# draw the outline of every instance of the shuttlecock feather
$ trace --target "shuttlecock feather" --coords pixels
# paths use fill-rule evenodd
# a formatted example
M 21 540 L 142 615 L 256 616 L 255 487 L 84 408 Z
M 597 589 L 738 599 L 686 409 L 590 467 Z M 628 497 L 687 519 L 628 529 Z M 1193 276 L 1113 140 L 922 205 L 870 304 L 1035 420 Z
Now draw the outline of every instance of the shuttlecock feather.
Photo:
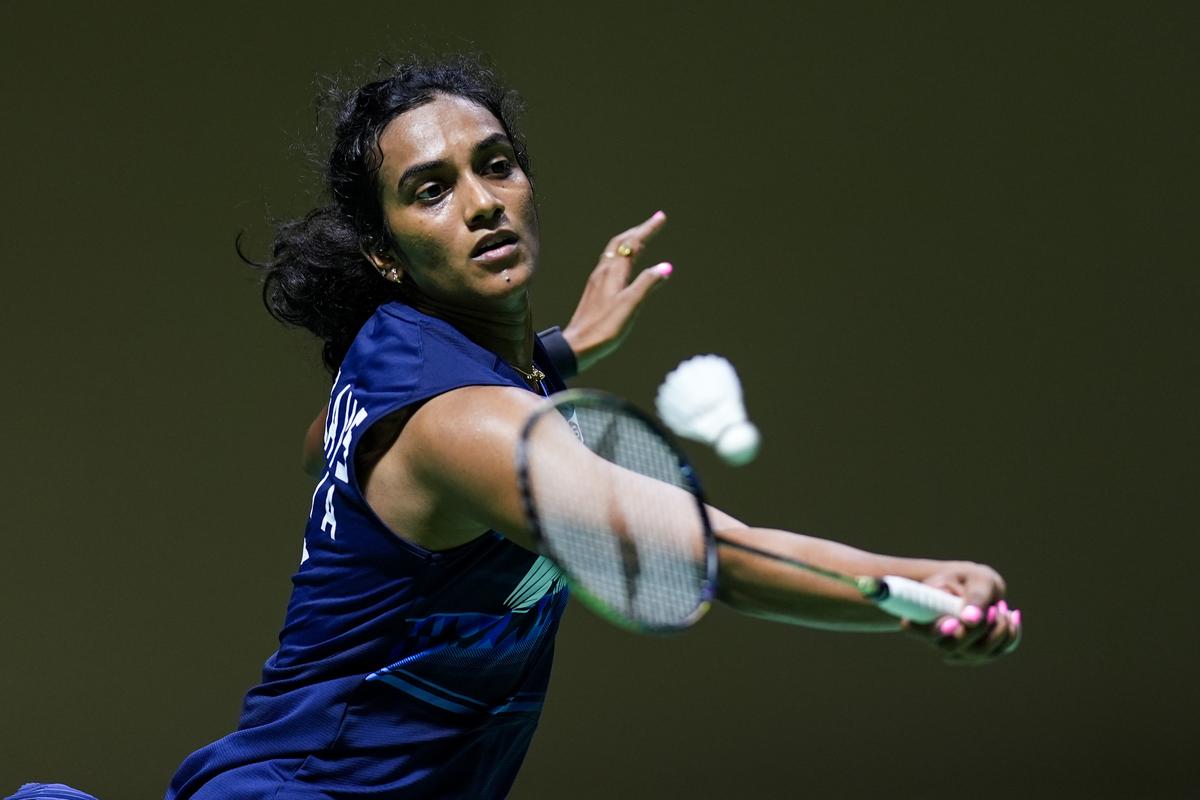
M 742 386 L 730 361 L 715 355 L 701 355 L 685 360 L 667 375 L 657 391 L 656 406 L 659 416 L 676 435 L 711 445 L 725 461 L 734 465 L 745 465 L 756 456 L 760 441 L 758 430 L 748 419 L 743 400 Z

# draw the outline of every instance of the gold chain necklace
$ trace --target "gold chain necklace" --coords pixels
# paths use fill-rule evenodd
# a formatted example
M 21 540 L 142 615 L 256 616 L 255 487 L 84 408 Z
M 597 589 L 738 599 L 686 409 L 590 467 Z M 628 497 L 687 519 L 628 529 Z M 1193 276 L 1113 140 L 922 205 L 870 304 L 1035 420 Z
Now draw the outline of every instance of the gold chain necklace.
M 531 371 L 527 372 L 519 367 L 510 364 L 514 370 L 521 374 L 528 382 L 538 383 L 545 379 L 546 375 L 535 366 L 537 365 L 531 362 Z

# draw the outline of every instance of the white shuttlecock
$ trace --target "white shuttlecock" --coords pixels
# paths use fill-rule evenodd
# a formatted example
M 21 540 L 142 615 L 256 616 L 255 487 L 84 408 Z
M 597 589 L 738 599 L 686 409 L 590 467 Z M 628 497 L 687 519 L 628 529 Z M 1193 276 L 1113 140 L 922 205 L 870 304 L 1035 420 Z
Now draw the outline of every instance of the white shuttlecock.
M 757 455 L 760 440 L 759 431 L 748 419 L 744 405 L 741 384 L 730 361 L 716 355 L 701 355 L 685 360 L 667 375 L 657 391 L 656 406 L 659 416 L 676 435 L 711 445 L 726 462 L 736 466 L 745 465 Z

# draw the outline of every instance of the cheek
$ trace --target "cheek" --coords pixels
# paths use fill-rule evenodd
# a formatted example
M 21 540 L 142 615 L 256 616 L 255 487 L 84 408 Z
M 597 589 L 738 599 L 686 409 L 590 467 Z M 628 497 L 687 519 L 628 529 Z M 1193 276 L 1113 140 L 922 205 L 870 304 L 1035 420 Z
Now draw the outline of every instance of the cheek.
M 532 197 L 528 205 L 527 218 L 530 229 L 537 233 L 540 233 L 540 220 L 536 203 Z
M 428 224 L 428 221 L 389 218 L 389 227 L 397 256 L 411 269 L 422 271 L 434 270 L 447 260 L 447 247 L 444 236 L 439 236 L 437 226 Z
M 526 229 L 535 235 L 540 234 L 540 221 L 536 201 L 534 196 L 531 191 L 523 195 L 520 205 L 520 214 L 522 222 Z

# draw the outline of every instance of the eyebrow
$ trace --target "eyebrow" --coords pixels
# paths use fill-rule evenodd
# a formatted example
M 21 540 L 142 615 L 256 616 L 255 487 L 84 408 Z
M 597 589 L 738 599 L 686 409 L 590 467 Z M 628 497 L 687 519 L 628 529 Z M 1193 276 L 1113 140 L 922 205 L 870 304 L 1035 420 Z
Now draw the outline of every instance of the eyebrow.
M 433 160 L 414 165 L 405 170 L 397 181 L 397 186 L 401 187 L 417 175 L 438 169 L 446 164 L 445 160 Z M 473 153 L 478 153 L 489 149 L 499 144 L 503 144 L 513 147 L 509 138 L 505 133 L 496 132 L 479 141 L 473 148 Z

